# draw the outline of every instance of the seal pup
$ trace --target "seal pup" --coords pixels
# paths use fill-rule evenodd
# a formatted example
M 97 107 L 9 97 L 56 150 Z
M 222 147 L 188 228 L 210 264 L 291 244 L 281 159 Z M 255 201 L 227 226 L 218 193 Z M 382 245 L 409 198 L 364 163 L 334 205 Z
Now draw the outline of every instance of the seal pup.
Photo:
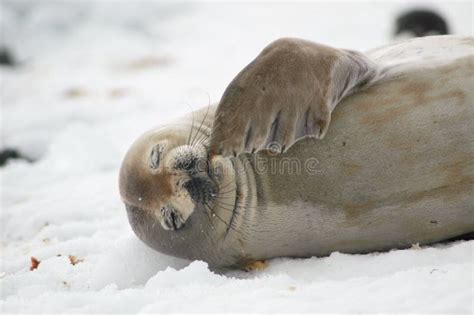
M 256 261 L 279 257 L 303 257 L 327 255 L 334 251 L 349 253 L 363 253 L 428 244 L 474 232 L 474 184 L 473 93 L 474 73 L 473 38 L 447 37 L 417 39 L 372 50 L 365 55 L 378 69 L 381 79 L 352 92 L 333 108 L 331 125 L 324 139 L 308 136 L 293 139 L 283 153 L 265 150 L 233 156 L 234 151 L 245 146 L 219 148 L 233 154 L 207 156 L 221 124 L 232 125 L 231 117 L 247 126 L 249 121 L 256 122 L 260 116 L 278 113 L 279 109 L 268 105 L 261 109 L 257 100 L 251 110 L 241 110 L 239 115 L 226 113 L 231 105 L 220 106 L 227 101 L 224 96 L 219 106 L 202 110 L 174 124 L 147 132 L 133 144 L 124 159 L 120 173 L 120 190 L 132 228 L 140 239 L 153 248 L 166 254 L 193 260 L 204 260 L 213 268 L 242 267 Z M 275 94 L 287 90 L 287 81 L 268 81 Z M 287 130 L 278 125 L 276 129 L 282 139 L 289 139 Z M 234 133 L 233 137 L 246 140 L 248 129 L 242 128 L 242 134 Z M 295 119 L 294 129 L 298 129 L 300 120 Z M 333 85 L 332 90 L 345 90 Z

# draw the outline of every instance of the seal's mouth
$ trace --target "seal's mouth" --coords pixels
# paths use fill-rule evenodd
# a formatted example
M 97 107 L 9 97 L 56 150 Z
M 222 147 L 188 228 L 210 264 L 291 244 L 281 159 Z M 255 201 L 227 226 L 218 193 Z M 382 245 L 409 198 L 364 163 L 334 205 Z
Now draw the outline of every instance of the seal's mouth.
M 162 216 L 161 224 L 165 229 L 170 230 L 178 230 L 184 225 L 185 221 L 184 219 L 178 210 L 171 205 L 166 205 L 160 209 L 160 212 Z
M 163 228 L 167 230 L 178 230 L 185 226 L 185 223 L 191 213 L 197 210 L 195 209 L 210 208 L 218 193 L 218 186 L 207 174 L 195 174 L 182 184 L 182 188 L 192 203 L 191 208 L 185 207 L 179 204 L 179 200 L 172 201 L 164 206 L 160 210 L 160 222 Z M 187 212 L 189 214 L 185 216 L 186 208 L 191 210 Z M 200 204 L 204 207 L 199 207 Z

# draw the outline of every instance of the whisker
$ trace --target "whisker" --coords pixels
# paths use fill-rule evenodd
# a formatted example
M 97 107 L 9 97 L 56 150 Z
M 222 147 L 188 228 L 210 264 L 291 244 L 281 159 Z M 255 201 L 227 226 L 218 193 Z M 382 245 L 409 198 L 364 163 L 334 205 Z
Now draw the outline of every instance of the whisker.
M 228 187 L 233 184 L 234 184 L 234 182 L 230 180 L 228 180 L 230 181 L 222 186 L 217 185 L 218 187 L 219 192 L 224 189 Z
M 210 216 L 209 217 L 209 213 L 206 211 L 204 211 L 204 212 L 210 223 L 213 228 L 214 230 L 215 228 L 215 227 Z M 207 204 L 203 204 L 205 208 L 207 208 Z
M 231 211 L 234 207 L 234 205 L 232 204 L 227 203 L 223 201 L 215 199 L 211 199 L 212 203 L 221 205 L 222 206 L 226 206 L 225 210 L 230 209 Z
M 206 204 L 213 215 L 217 217 L 222 223 L 224 223 L 227 228 L 226 234 L 230 229 L 231 229 L 237 233 L 241 234 L 239 233 L 241 232 L 237 230 L 232 226 L 224 220 L 219 216 L 211 209 L 209 204 L 206 203 Z
M 193 138 L 192 146 L 196 146 L 206 141 L 210 136 L 210 134 L 207 134 L 201 126 L 200 127 L 196 132 L 200 134 L 194 139 Z
M 233 188 L 231 188 L 231 189 L 223 191 L 220 191 L 218 195 L 222 197 L 225 197 L 225 195 L 230 193 L 236 190 Z
M 216 214 L 208 203 L 204 203 L 204 204 L 211 213 L 214 218 L 214 216 L 216 217 L 227 226 L 228 225 L 221 217 Z
M 218 185 L 218 195 L 221 196 L 222 196 L 233 191 L 235 191 L 235 187 L 230 187 L 230 189 L 226 190 L 232 184 L 232 182 L 220 187 Z
M 191 137 L 193 132 L 194 127 L 194 123 L 195 119 L 194 112 L 191 107 L 190 104 L 186 104 L 191 108 L 192 118 L 192 123 L 188 137 L 186 144 L 190 144 Z
M 194 147 L 196 147 L 200 145 L 204 145 L 204 144 L 208 139 L 210 135 L 206 134 L 203 132 L 201 132 L 201 136 L 195 141 L 196 142 L 191 145 Z M 207 147 L 206 145 L 205 147 Z
M 191 143 L 192 146 L 192 142 L 193 144 L 196 138 L 199 134 L 199 132 L 200 132 L 205 120 L 206 120 L 207 117 L 210 109 L 210 100 L 209 103 L 206 113 L 199 126 L 198 130 L 197 130 L 195 135 Z
M 218 204 L 216 205 L 222 206 L 224 210 L 233 211 L 233 207 L 235 206 L 221 201 L 213 201 L 213 203 Z M 227 207 L 224 207 L 225 206 Z M 228 207 L 230 208 L 227 208 Z

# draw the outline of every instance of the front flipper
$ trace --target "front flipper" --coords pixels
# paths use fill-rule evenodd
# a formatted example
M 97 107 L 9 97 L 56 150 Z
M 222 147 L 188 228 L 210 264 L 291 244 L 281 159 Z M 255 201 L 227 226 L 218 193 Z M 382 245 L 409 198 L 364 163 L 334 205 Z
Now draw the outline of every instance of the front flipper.
M 333 110 L 343 97 L 374 82 L 379 77 L 377 67 L 361 53 L 333 48 L 298 39 L 279 39 L 268 46 L 246 67 L 234 79 L 227 88 L 218 106 L 215 116 L 211 137 L 211 153 L 227 155 L 254 152 L 265 148 L 270 144 L 277 145 L 282 152 L 300 138 L 308 135 L 322 139 L 327 132 Z

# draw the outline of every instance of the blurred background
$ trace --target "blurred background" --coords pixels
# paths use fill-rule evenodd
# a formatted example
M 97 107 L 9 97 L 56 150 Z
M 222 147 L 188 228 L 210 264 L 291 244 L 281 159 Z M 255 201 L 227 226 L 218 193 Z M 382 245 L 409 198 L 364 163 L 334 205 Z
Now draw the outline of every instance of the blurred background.
M 217 103 L 229 81 L 270 42 L 284 36 L 298 37 L 333 46 L 363 51 L 407 37 L 448 32 L 460 35 L 473 35 L 473 1 L 418 2 L 414 1 L 225 2 L 135 1 L 106 1 L 0 0 L 0 134 L 0 187 L 1 205 L 0 308 L 7 312 L 99 311 L 104 312 L 228 310 L 311 310 L 375 312 L 420 310 L 430 312 L 466 310 L 472 302 L 472 264 L 472 248 L 468 244 L 446 249 L 448 253 L 431 249 L 359 256 L 336 254 L 324 259 L 276 260 L 259 281 L 242 282 L 212 274 L 203 263 L 190 263 L 154 252 L 139 241 L 131 230 L 118 193 L 118 171 L 123 155 L 134 140 L 146 130 L 211 103 Z M 191 290 L 186 286 L 197 277 L 207 287 Z M 175 302 L 180 295 L 201 304 Z M 231 277 L 249 278 L 253 275 L 235 271 Z M 34 273 L 31 256 L 41 263 Z M 431 275 L 437 268 L 450 271 Z M 320 299 L 313 298 L 316 291 Z

